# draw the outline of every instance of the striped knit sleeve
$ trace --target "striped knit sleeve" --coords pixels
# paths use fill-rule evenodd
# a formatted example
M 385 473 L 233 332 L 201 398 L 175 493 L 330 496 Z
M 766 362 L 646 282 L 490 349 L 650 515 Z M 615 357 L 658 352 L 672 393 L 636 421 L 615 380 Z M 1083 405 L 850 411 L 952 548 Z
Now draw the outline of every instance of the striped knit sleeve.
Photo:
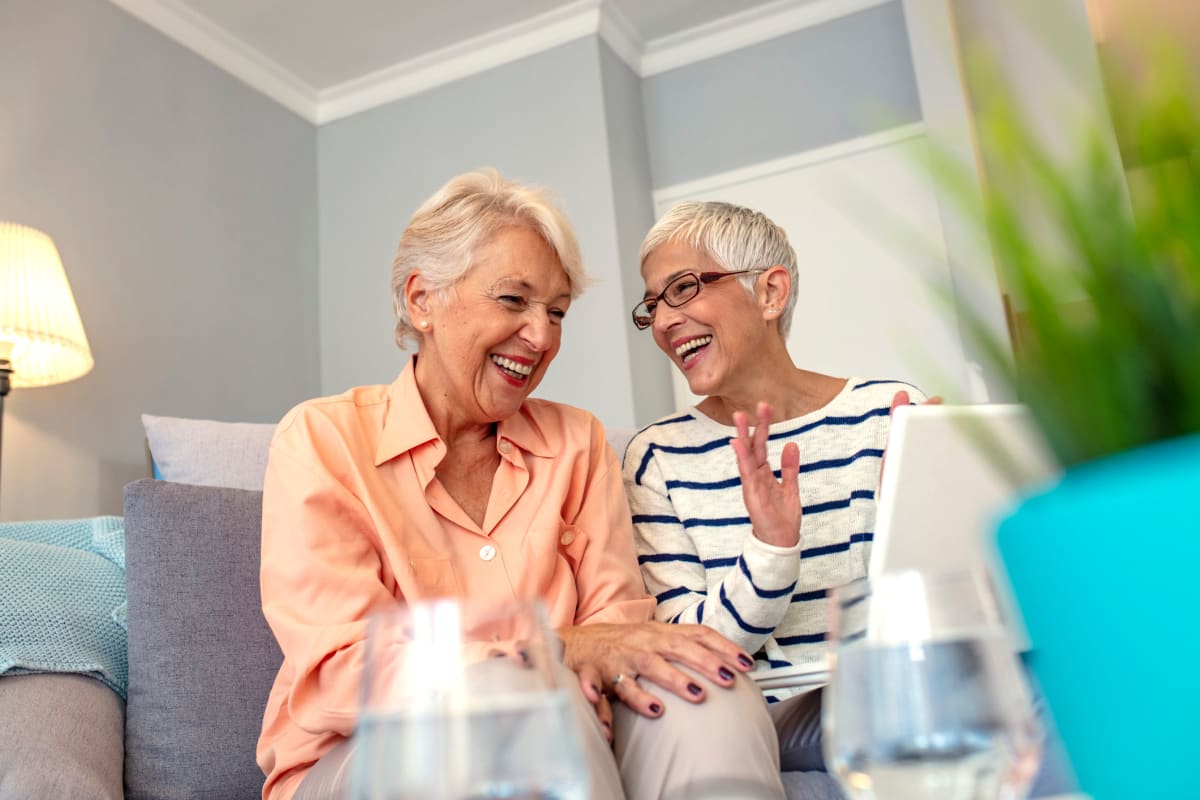
M 756 653 L 768 639 L 774 637 L 776 628 L 788 613 L 798 581 L 801 553 L 801 542 L 790 548 L 777 547 L 763 542 L 752 535 L 746 535 L 743 548 L 733 568 L 728 571 L 716 589 L 719 606 L 705 622 L 751 653 Z
M 759 650 L 788 612 L 797 580 L 802 547 L 780 548 L 762 542 L 747 531 L 734 542 L 730 557 L 714 558 L 710 564 L 702 560 L 684 521 L 680 519 L 654 457 L 629 459 L 626 463 L 626 487 L 632 510 L 640 563 L 646 587 L 657 599 L 656 618 L 666 622 L 706 624 L 752 654 Z M 709 591 L 709 570 L 723 572 L 723 578 Z
M 625 486 L 630 504 L 639 564 L 647 591 L 656 598 L 655 618 L 661 621 L 694 623 L 703 622 L 706 589 L 705 570 L 693 541 L 678 518 L 666 491 L 658 466 L 651 458 L 637 479 L 631 474 L 638 464 L 637 458 L 627 458 L 625 462 Z

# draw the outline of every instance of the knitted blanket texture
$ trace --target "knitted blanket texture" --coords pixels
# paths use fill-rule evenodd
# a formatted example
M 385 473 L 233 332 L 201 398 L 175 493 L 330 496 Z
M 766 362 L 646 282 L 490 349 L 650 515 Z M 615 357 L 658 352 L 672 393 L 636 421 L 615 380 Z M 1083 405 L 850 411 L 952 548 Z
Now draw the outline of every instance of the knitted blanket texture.
M 88 674 L 106 683 L 124 699 L 127 689 L 126 601 L 123 517 L 104 516 L 87 519 L 0 523 L 0 674 L 63 672 Z

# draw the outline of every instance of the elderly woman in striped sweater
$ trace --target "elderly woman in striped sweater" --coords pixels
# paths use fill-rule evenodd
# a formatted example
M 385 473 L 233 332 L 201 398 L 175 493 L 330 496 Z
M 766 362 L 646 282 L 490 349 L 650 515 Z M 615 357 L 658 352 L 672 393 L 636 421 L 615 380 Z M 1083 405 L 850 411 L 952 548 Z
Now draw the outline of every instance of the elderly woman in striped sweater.
M 758 211 L 717 202 L 685 202 L 670 210 L 648 233 L 640 251 L 645 297 L 632 312 L 636 327 L 650 331 L 656 344 L 685 376 L 692 392 L 706 398 L 694 407 L 659 420 L 634 437 L 624 455 L 623 474 L 632 510 L 640 565 L 647 588 L 657 599 L 656 618 L 664 622 L 707 624 L 755 656 L 756 671 L 821 662 L 826 654 L 828 590 L 865 575 L 875 518 L 875 498 L 892 406 L 926 399 L 917 388 L 902 382 L 820 374 L 795 366 L 785 344 L 798 290 L 797 259 L 784 231 Z M 783 689 L 765 694 L 779 739 L 783 770 L 822 770 L 819 730 L 820 692 Z

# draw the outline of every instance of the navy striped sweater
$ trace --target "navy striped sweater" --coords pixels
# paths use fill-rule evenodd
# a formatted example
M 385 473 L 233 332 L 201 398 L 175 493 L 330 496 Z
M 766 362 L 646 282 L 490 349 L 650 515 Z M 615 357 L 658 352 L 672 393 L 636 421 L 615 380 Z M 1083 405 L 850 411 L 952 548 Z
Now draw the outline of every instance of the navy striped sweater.
M 624 454 L 623 475 L 631 507 L 640 564 L 647 590 L 657 598 L 656 618 L 663 621 L 707 624 L 756 656 L 758 670 L 823 660 L 828 626 L 826 596 L 829 589 L 865 575 L 875 520 L 875 499 L 892 398 L 898 390 L 906 390 L 914 403 L 926 398 L 908 383 L 850 378 L 842 391 L 825 407 L 801 417 L 771 425 L 767 456 L 777 469 L 784 444 L 795 440 L 801 451 L 800 491 L 803 510 L 800 545 L 790 549 L 769 545 L 752 536 L 731 441 L 736 432 L 693 409 L 666 417 L 636 434 Z M 791 692 L 771 691 L 769 699 L 780 699 Z

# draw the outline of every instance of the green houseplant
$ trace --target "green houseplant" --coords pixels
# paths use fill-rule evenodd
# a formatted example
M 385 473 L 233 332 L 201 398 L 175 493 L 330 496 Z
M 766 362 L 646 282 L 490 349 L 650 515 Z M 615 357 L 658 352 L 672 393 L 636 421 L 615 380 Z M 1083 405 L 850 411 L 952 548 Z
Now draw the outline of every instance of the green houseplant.
M 975 337 L 1007 373 L 1067 471 L 1059 484 L 1025 500 L 998 528 L 998 545 L 1033 642 L 1030 663 L 1052 709 L 1082 786 L 1095 800 L 1197 796 L 1187 765 L 1195 735 L 1191 710 L 1197 646 L 1193 565 L 1200 560 L 1200 530 L 1192 500 L 1200 486 L 1200 113 L 1185 68 L 1161 62 L 1136 86 L 1109 85 L 1109 105 L 1126 166 L 1114 165 L 1111 131 L 1082 131 L 1073 165 L 1040 146 L 1016 107 L 997 90 L 977 112 L 977 135 L 988 156 L 981 221 L 991 243 L 1001 281 L 1014 298 L 1010 340 L 999 341 L 980 326 Z M 965 176 L 946 160 L 938 162 L 938 178 L 953 191 L 967 192 Z
M 998 363 L 1011 369 L 1010 377 L 1065 467 L 1200 430 L 1200 148 L 1200 114 L 1182 81 L 1170 80 L 1156 85 L 1152 94 L 1138 98 L 1129 90 L 1114 91 L 1112 108 L 1134 141 L 1125 144 L 1144 165 L 1124 174 L 1115 169 L 1102 131 L 1081 131 L 1078 165 L 1064 168 L 1039 146 L 1013 105 L 997 95 L 987 113 L 980 114 L 980 135 L 994 162 L 985 191 L 985 220 L 1002 278 L 1016 299 L 1014 319 L 1015 363 L 1007 361 L 1007 344 L 976 331 Z

